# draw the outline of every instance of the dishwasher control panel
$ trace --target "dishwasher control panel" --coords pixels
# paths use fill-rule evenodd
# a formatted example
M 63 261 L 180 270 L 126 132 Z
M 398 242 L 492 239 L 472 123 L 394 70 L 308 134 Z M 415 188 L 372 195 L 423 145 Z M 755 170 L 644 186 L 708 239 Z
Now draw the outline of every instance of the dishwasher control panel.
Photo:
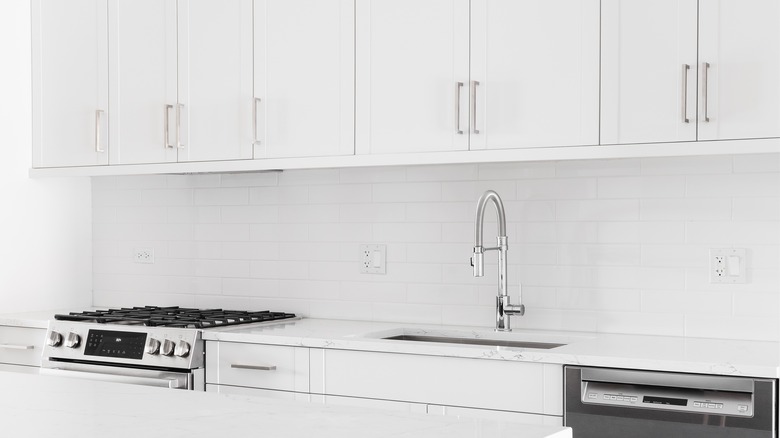
M 694 412 L 705 414 L 753 417 L 753 398 L 751 393 L 687 388 L 675 388 L 656 386 L 588 381 L 582 381 L 582 403 L 587 404 L 609 405 L 673 411 Z

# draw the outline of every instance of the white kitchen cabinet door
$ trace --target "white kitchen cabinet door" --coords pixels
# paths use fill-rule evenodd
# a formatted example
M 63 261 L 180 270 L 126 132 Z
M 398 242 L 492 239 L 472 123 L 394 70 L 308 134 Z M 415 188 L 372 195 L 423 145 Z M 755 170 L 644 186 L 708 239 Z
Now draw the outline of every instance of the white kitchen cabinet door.
M 355 48 L 354 0 L 256 0 L 254 4 L 254 112 L 255 158 L 306 157 L 349 155 L 354 154 L 354 78 Z
M 175 144 L 175 105 L 177 101 L 177 25 L 176 0 L 109 0 L 109 34 L 110 60 L 110 110 L 111 138 L 110 164 L 131 164 L 177 162 L 177 151 Z
M 697 135 L 697 0 L 602 0 L 601 144 L 614 144 L 686 141 L 696 141 Z
M 468 150 L 469 18 L 469 0 L 356 0 L 356 150 L 358 154 L 376 154 Z
M 55 167 L 108 165 L 108 64 L 107 41 L 107 0 L 33 0 L 31 4 L 32 9 L 33 133 L 33 167 Z
M 700 0 L 699 5 L 699 55 L 700 83 L 699 140 L 711 140 L 774 137 L 780 136 L 780 0 Z
M 599 141 L 599 39 L 600 9 L 598 0 L 472 0 L 470 111 L 471 149 L 497 149 L 581 145 L 597 145 Z
M 177 142 L 179 162 L 252 159 L 252 75 L 253 45 L 252 0 L 178 0 L 178 108 L 180 123 L 180 136 Z

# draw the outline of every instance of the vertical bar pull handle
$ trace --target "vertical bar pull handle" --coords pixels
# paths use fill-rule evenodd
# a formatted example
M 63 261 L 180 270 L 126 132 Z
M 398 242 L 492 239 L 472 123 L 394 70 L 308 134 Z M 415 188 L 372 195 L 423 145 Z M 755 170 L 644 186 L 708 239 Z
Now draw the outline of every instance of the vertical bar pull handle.
M 181 141 L 181 113 L 184 107 L 183 104 L 178 103 L 176 106 L 176 147 L 179 149 L 184 149 L 185 145 Z
M 702 84 L 702 95 L 704 118 L 704 122 L 710 122 L 708 114 L 708 73 L 710 66 L 708 62 L 703 63 Z
M 101 126 L 102 116 L 104 112 L 103 110 L 96 110 L 95 115 L 95 151 L 99 153 L 103 153 L 106 151 L 101 148 Z
M 471 94 L 471 106 L 472 128 L 474 134 L 481 134 L 477 127 L 477 88 L 481 83 L 477 81 L 472 81 Z
M 464 85 L 464 82 L 456 82 L 455 102 L 455 106 L 456 112 L 455 110 L 456 125 L 455 123 L 456 129 L 456 134 L 462 135 L 464 133 L 461 129 L 460 122 L 461 117 L 460 110 L 461 110 L 460 105 L 460 101 L 461 91 Z
M 258 106 L 261 102 L 261 98 L 253 98 L 253 110 L 252 114 L 253 120 L 253 145 L 260 145 L 261 143 L 258 137 L 258 126 L 257 122 L 258 110 Z
M 682 69 L 682 121 L 685 123 L 689 123 L 690 121 L 687 115 L 687 107 L 688 77 L 688 72 L 690 69 L 690 65 L 686 64 L 683 64 Z
M 170 134 L 170 112 L 173 108 L 173 105 L 167 104 L 164 107 L 164 148 L 174 148 L 174 145 L 169 142 Z

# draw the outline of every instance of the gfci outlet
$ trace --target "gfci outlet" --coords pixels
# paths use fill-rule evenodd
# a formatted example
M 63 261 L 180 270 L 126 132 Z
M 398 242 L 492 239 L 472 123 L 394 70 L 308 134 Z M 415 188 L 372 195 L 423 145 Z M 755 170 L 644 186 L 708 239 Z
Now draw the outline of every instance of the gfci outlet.
M 134 263 L 150 264 L 154 263 L 154 248 L 134 248 Z
M 360 246 L 360 272 L 370 274 L 386 274 L 386 245 L 382 244 L 364 244 Z
M 720 249 L 710 249 L 710 283 L 741 284 L 746 282 L 746 249 L 742 248 L 722 248 Z

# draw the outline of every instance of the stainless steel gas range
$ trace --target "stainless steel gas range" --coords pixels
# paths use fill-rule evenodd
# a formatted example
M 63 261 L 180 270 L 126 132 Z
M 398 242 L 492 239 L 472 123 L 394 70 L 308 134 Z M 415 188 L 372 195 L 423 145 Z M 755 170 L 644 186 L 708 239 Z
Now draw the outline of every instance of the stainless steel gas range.
M 205 384 L 203 329 L 241 324 L 265 324 L 296 318 L 295 314 L 269 311 L 234 311 L 218 309 L 197 309 L 147 306 L 139 307 L 77 312 L 55 315 L 55 319 L 49 322 L 43 353 L 41 373 L 97 380 L 105 380 L 178 389 L 204 390 Z

